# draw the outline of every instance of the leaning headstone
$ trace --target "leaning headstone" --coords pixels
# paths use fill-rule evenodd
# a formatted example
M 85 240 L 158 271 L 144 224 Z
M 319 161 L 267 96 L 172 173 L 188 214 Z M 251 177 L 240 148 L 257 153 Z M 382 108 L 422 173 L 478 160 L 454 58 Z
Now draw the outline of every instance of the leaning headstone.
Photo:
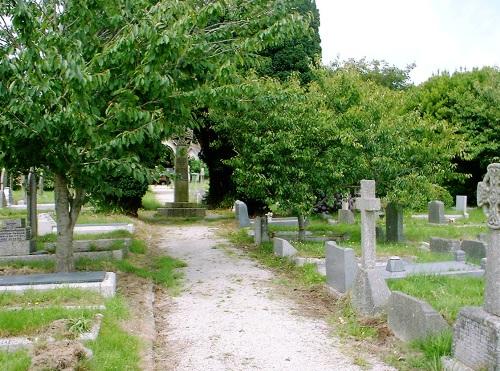
M 297 251 L 287 240 L 275 237 L 274 239 L 273 237 L 273 251 L 276 256 L 283 257 L 290 257 L 295 255 L 298 253 Z
M 341 293 L 345 293 L 352 289 L 358 268 L 354 250 L 349 248 L 343 248 L 339 246 L 333 241 L 329 241 L 325 243 L 326 255 L 326 268 L 327 284 L 336 290 Z
M 478 206 L 482 207 L 487 217 L 487 224 L 491 232 L 490 242 L 486 248 L 485 297 L 483 307 L 468 307 L 461 309 L 454 327 L 453 359 L 447 359 L 444 363 L 444 368 L 448 370 L 460 369 L 464 365 L 475 370 L 500 370 L 500 364 L 500 196 L 500 163 L 489 164 L 484 180 L 478 184 L 477 191 Z
M 2 208 L 7 205 L 7 201 L 5 197 L 4 190 L 4 188 L 8 185 L 7 182 L 7 173 L 5 168 L 2 168 L 1 174 L 0 177 L 0 208 Z
M 35 239 L 38 235 L 37 230 L 38 225 L 37 218 L 37 187 L 36 176 L 34 172 L 30 171 L 28 176 L 27 187 L 27 206 L 28 222 L 31 229 L 32 235 Z
M 404 242 L 403 229 L 403 211 L 402 207 L 392 202 L 387 205 L 386 210 L 386 240 L 389 242 Z
M 456 204 L 455 208 L 458 212 L 462 213 L 465 217 L 468 217 L 467 208 L 467 196 L 463 196 L 457 195 L 456 198 Z
M 486 243 L 482 241 L 470 240 L 463 240 L 461 244 L 461 249 L 465 252 L 468 257 L 481 259 L 486 257 Z
M 438 224 L 446 224 L 446 221 L 444 209 L 444 203 L 441 201 L 432 201 L 428 203 L 428 221 L 429 223 Z
M 419 339 L 423 339 L 433 335 L 437 335 L 449 329 L 449 326 L 442 316 L 427 303 L 416 298 L 400 292 L 396 291 L 391 294 L 388 305 L 387 314 L 388 314 L 387 321 L 389 327 L 397 338 L 406 342 Z
M 242 228 L 250 226 L 250 220 L 249 218 L 247 205 L 244 202 L 240 201 L 236 201 L 235 204 L 235 212 L 237 209 L 237 218 L 239 223 L 239 227 Z
M 31 238 L 31 231 L 29 227 L 26 227 L 25 219 L 17 219 L 13 220 L 4 220 L 2 227 L 0 230 L 0 256 L 16 256 L 27 255 L 34 251 L 35 246 Z
M 376 235 L 375 228 L 378 215 L 377 213 L 380 209 L 380 199 L 375 197 L 375 181 L 371 180 L 361 180 L 361 197 L 356 198 L 356 208 L 361 211 L 361 245 L 362 249 L 361 266 L 357 273 L 352 292 L 352 303 L 355 309 L 363 315 L 377 315 L 384 312 L 390 295 L 390 291 L 384 279 L 375 266 L 376 260 Z

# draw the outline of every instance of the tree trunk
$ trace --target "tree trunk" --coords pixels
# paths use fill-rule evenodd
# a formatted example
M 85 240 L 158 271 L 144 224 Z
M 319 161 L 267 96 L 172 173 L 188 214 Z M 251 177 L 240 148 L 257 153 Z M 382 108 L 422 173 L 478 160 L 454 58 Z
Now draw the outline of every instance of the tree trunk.
M 298 218 L 298 225 L 299 229 L 298 240 L 300 241 L 304 241 L 305 239 L 305 219 L 303 215 L 299 215 Z
M 55 174 L 54 181 L 55 205 L 56 214 L 57 232 L 56 257 L 56 268 L 58 272 L 69 272 L 74 271 L 73 244 L 73 235 L 74 227 L 83 203 L 85 191 L 81 189 L 76 189 L 74 196 L 69 188 L 68 182 L 65 176 L 59 174 Z

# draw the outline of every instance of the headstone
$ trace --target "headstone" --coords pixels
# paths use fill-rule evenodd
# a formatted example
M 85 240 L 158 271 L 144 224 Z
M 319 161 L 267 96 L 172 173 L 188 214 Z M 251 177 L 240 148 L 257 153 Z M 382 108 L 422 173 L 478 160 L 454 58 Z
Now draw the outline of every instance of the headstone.
M 500 163 L 489 164 L 483 182 L 478 183 L 477 192 L 478 207 L 482 207 L 487 217 L 487 223 L 491 234 L 486 251 L 485 292 L 484 307 L 468 307 L 461 309 L 454 327 L 453 359 L 445 361 L 445 369 L 451 370 L 464 365 L 475 370 L 500 370 L 500 364 L 500 196 Z
M 239 218 L 239 206 L 241 201 L 237 200 L 236 200 L 233 206 L 235 215 L 235 219 L 238 220 Z
M 261 245 L 262 243 L 262 217 L 258 216 L 256 216 L 254 222 L 254 243 L 257 245 Z
M 12 192 L 10 187 L 4 187 L 4 199 L 5 197 L 6 204 L 8 207 L 12 205 L 13 203 L 13 197 Z
M 56 222 L 50 214 L 46 213 L 42 213 L 38 215 L 38 236 L 42 236 L 56 232 L 57 223 Z
M 400 257 L 396 256 L 392 256 L 388 261 L 386 266 L 386 270 L 389 272 L 404 272 L 405 270 L 405 265 L 403 261 Z
M 386 240 L 389 242 L 395 242 L 399 243 L 404 241 L 403 230 L 403 211 L 402 207 L 392 202 L 387 205 L 386 210 Z
M 480 261 L 480 265 L 481 269 L 485 270 L 486 268 L 487 258 L 482 258 Z
M 449 326 L 442 316 L 427 303 L 416 298 L 400 292 L 396 291 L 391 294 L 388 305 L 388 317 L 387 319 L 388 325 L 397 338 L 406 342 L 419 339 L 424 339 L 432 335 L 437 335 L 449 329 Z
M 183 140 L 179 140 L 176 147 L 175 162 L 175 169 L 174 192 L 174 202 L 189 202 L 189 184 L 188 161 L 188 154 L 189 144 Z
M 35 246 L 31 238 L 31 231 L 29 227 L 26 227 L 25 219 L 16 219 L 14 220 L 4 220 L 0 232 L 0 256 L 14 256 L 27 255 L 34 251 Z
M 32 235 L 34 239 L 38 236 L 37 231 L 38 224 L 37 219 L 37 187 L 36 176 L 34 172 L 30 171 L 27 182 L 27 206 L 28 222 L 31 229 Z
M 444 203 L 441 201 L 432 201 L 428 203 L 428 221 L 429 223 L 438 224 L 446 224 L 446 221 L 444 209 Z
M 386 241 L 386 236 L 385 229 L 381 226 L 377 225 L 376 228 L 376 241 L 382 243 Z
M 436 237 L 430 237 L 429 247 L 432 252 L 436 252 L 443 253 L 453 252 L 460 249 L 461 247 L 461 242 L 458 240 L 448 239 Z
M 205 177 L 205 170 L 203 166 L 202 166 L 200 170 L 200 182 L 203 182 Z
M 248 209 L 246 204 L 243 202 L 239 200 L 235 202 L 235 212 L 237 209 L 237 218 L 239 223 L 239 227 L 241 228 L 248 227 L 251 225 L 248 213 Z
M 336 290 L 341 293 L 345 293 L 352 289 L 358 268 L 354 250 L 349 248 L 343 248 L 339 246 L 333 241 L 329 241 L 325 243 L 326 255 L 326 266 L 327 284 L 334 288 Z
M 261 242 L 269 242 L 270 240 L 269 234 L 268 231 L 268 221 L 267 216 L 265 216 L 261 218 L 261 234 L 262 234 L 261 238 Z
M 461 249 L 465 252 L 468 257 L 477 258 L 485 258 L 486 256 L 486 243 L 482 241 L 470 240 L 463 240 L 461 244 Z
M 289 257 L 293 256 L 297 254 L 297 251 L 287 240 L 279 238 L 273 238 L 273 249 L 274 255 L 275 255 L 279 257 Z
M 377 315 L 384 312 L 390 295 L 390 291 L 384 279 L 375 266 L 376 260 L 376 235 L 375 228 L 378 215 L 377 213 L 380 209 L 380 199 L 375 197 L 375 181 L 371 180 L 361 180 L 361 186 L 360 197 L 356 199 L 356 208 L 361 211 L 361 245 L 362 249 L 361 266 L 357 273 L 352 293 L 352 303 L 355 309 L 363 315 Z
M 464 216 L 468 217 L 467 208 L 467 196 L 463 196 L 457 195 L 456 198 L 456 205 L 455 207 L 457 211 L 461 212 Z
M 355 222 L 354 214 L 351 210 L 345 209 L 340 209 L 342 210 L 338 210 L 338 222 L 341 224 L 354 224 Z

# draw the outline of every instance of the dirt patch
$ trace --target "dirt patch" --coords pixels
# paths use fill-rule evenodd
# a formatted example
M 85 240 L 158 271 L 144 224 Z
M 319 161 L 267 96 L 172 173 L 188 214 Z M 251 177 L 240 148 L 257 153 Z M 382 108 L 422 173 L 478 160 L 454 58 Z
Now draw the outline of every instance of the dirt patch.
M 80 343 L 76 341 L 67 340 L 45 344 L 41 344 L 32 350 L 32 361 L 30 369 L 32 371 L 52 370 L 63 371 L 75 370 L 76 367 L 79 361 L 92 355 L 91 352 Z

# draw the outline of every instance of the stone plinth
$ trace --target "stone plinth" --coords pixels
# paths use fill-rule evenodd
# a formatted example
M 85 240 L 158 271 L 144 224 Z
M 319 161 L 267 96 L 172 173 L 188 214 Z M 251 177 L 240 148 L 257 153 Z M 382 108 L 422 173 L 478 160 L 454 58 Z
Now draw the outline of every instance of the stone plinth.
M 169 217 L 198 217 L 202 218 L 206 216 L 206 209 L 195 203 L 183 202 L 174 202 L 172 203 L 166 203 L 166 207 L 157 209 L 158 214 L 163 215 Z

